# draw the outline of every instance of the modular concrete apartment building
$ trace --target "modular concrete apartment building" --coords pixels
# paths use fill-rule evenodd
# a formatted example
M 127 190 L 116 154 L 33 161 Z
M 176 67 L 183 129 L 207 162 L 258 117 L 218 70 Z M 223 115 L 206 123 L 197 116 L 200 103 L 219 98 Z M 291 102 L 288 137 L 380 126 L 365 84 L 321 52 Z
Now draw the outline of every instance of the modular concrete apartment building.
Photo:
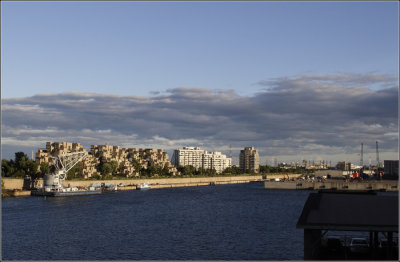
M 190 165 L 196 168 L 196 169 L 200 168 L 207 169 L 215 169 L 217 173 L 222 173 L 226 168 L 231 167 L 232 163 L 232 159 L 227 157 L 219 152 L 208 152 L 197 147 L 183 147 L 183 149 L 175 149 L 171 161 L 175 166 L 185 166 Z
M 254 147 L 245 147 L 244 150 L 240 150 L 239 162 L 239 166 L 241 170 L 245 172 L 248 171 L 256 173 L 260 172 L 259 171 L 259 155 L 257 151 Z
M 148 166 L 167 167 L 170 173 L 174 175 L 178 174 L 176 167 L 172 165 L 168 158 L 168 154 L 161 149 L 150 149 L 122 148 L 118 146 L 108 145 L 92 145 L 89 153 L 80 143 L 60 142 L 46 142 L 46 149 L 39 149 L 36 153 L 36 162 L 41 163 L 46 162 L 51 165 L 55 164 L 55 157 L 63 153 L 76 152 L 87 152 L 88 154 L 84 160 L 82 160 L 84 178 L 89 178 L 98 173 L 97 167 L 101 161 L 104 163 L 115 161 L 118 163 L 119 172 L 127 177 L 139 176 L 139 170 L 135 170 L 135 162 L 139 163 L 141 168 L 147 169 Z

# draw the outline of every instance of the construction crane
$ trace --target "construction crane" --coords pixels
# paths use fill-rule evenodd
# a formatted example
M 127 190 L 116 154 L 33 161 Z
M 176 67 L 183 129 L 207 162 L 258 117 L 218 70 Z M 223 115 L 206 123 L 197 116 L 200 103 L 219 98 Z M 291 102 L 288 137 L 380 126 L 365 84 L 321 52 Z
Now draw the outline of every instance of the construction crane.
M 55 169 L 56 169 L 54 173 L 47 174 L 45 177 L 45 187 L 49 187 L 56 190 L 58 189 L 62 189 L 63 187 L 63 183 L 65 180 L 67 176 L 68 171 L 72 169 L 73 167 L 87 156 L 87 152 L 74 152 L 70 153 L 62 154 L 56 157 Z
M 377 168 L 381 167 L 380 166 L 379 157 L 378 142 L 377 140 L 376 142 L 376 156 Z
M 360 165 L 362 169 L 363 166 L 363 143 L 361 143 L 361 150 Z

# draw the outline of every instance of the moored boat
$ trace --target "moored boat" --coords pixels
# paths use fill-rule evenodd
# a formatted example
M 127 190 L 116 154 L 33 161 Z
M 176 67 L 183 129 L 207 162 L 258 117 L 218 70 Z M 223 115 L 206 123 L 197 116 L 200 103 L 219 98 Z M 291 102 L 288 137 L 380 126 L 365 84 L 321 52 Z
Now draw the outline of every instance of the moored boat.
M 101 190 L 93 188 L 86 189 L 68 190 L 70 188 L 63 188 L 60 190 L 46 190 L 42 189 L 36 190 L 31 191 L 31 195 L 34 196 L 51 196 L 55 197 L 62 196 L 71 196 L 86 195 L 90 195 L 101 194 L 102 192 Z
M 136 189 L 139 190 L 149 190 L 151 188 L 147 183 L 144 183 L 136 185 Z

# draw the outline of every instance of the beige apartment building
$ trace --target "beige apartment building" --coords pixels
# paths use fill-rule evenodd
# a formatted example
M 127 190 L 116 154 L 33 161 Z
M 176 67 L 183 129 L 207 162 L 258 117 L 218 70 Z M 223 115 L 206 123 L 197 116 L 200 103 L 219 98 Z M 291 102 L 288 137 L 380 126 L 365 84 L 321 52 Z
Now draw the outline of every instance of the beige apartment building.
M 251 172 L 258 173 L 259 171 L 259 155 L 257 151 L 254 147 L 245 147 L 244 150 L 240 150 L 239 162 L 239 166 L 242 171 L 247 172 Z
M 135 164 L 139 162 L 140 168 L 146 169 L 150 165 L 164 168 L 167 167 L 169 172 L 176 176 L 178 173 L 176 167 L 172 165 L 168 158 L 168 154 L 161 149 L 150 149 L 122 148 L 118 146 L 110 145 L 92 145 L 90 151 L 87 156 L 82 162 L 84 178 L 89 178 L 96 174 L 99 174 L 97 167 L 101 162 L 104 163 L 114 161 L 118 163 L 119 172 L 127 177 L 139 176 L 139 170 L 135 170 Z M 39 149 L 36 155 L 36 160 L 39 164 L 46 162 L 51 165 L 55 164 L 55 157 L 63 153 L 76 152 L 87 152 L 85 148 L 80 143 L 60 142 L 46 142 L 46 149 Z

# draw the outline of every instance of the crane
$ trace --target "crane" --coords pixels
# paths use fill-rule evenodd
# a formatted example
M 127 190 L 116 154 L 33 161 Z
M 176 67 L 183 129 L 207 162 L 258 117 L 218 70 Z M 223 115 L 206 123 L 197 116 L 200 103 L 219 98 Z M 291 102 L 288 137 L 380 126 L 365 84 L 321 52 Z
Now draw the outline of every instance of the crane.
M 376 142 L 376 156 L 377 168 L 381 167 L 380 166 L 379 157 L 378 142 L 377 140 Z
M 68 171 L 72 169 L 73 167 L 87 156 L 87 152 L 86 152 L 80 151 L 82 152 L 75 152 L 62 154 L 56 157 L 55 169 L 56 169 L 54 173 L 48 174 L 46 175 L 45 180 L 45 187 L 58 190 L 63 188 L 63 183 L 65 180 L 67 176 Z

